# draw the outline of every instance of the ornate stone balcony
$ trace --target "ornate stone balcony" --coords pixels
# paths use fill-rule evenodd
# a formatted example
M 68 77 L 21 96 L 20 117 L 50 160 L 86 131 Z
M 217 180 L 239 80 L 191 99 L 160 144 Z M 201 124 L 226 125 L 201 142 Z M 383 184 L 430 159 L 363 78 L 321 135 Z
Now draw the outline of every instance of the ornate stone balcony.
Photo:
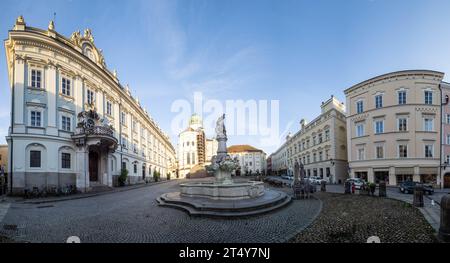
M 118 141 L 114 135 L 114 130 L 111 126 L 106 119 L 100 119 L 97 113 L 93 110 L 81 112 L 78 116 L 78 122 L 76 130 L 74 135 L 72 135 L 72 138 L 78 147 L 82 147 L 91 145 L 95 145 L 108 148 L 114 151 L 117 147 Z

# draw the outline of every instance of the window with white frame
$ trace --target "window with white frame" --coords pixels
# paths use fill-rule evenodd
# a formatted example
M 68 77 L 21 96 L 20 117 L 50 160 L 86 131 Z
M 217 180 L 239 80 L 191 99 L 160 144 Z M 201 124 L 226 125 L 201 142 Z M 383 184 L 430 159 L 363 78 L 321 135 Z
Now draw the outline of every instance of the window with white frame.
M 406 144 L 402 144 L 398 146 L 398 154 L 400 158 L 407 158 L 408 156 L 407 146 Z
M 449 124 L 450 124 L 450 114 L 446 114 L 446 123 Z
M 432 104 L 433 102 L 433 95 L 432 91 L 424 91 L 424 103 L 427 104 Z
M 90 104 L 94 104 L 95 100 L 95 95 L 94 91 L 93 91 L 89 89 L 87 91 L 87 103 Z
M 357 156 L 358 160 L 364 160 L 365 158 L 365 149 L 363 148 L 358 148 L 357 151 Z
M 37 111 L 34 110 L 30 111 L 30 126 L 37 127 L 42 127 L 42 113 L 41 111 Z
M 106 111 L 107 115 L 112 116 L 113 112 L 112 114 L 112 103 L 109 101 L 107 101 L 106 104 Z
M 383 106 L 383 99 L 382 95 L 376 95 L 375 98 L 375 107 L 378 108 L 382 108 Z
M 406 104 L 406 91 L 399 91 L 398 94 L 398 104 L 401 105 Z
M 127 149 L 128 147 L 127 138 L 124 136 L 122 136 L 121 139 L 121 144 L 123 148 Z
M 424 118 L 424 131 L 433 131 L 433 119 L 431 118 Z
M 125 112 L 121 112 L 121 120 L 120 118 L 121 124 L 126 126 L 127 120 L 126 121 L 127 117 L 127 114 Z
M 447 134 L 446 140 L 446 144 L 450 145 L 450 134 Z
M 450 164 L 450 155 L 447 155 L 446 158 L 446 163 L 449 164 Z
M 71 96 L 71 80 L 69 78 L 63 77 L 62 76 L 61 87 L 61 92 L 62 94 L 67 96 Z
M 384 121 L 382 120 L 378 120 L 376 121 L 375 122 L 375 134 L 380 134 L 384 132 Z
M 357 124 L 356 127 L 356 136 L 359 137 L 364 136 L 364 124 Z
M 363 112 L 363 101 L 361 100 L 362 101 L 358 101 L 356 102 L 357 112 L 358 114 Z
M 407 118 L 403 117 L 399 118 L 398 119 L 398 131 L 407 131 Z
M 433 156 L 433 146 L 432 144 L 429 144 L 425 145 L 425 157 L 428 158 L 432 158 Z
M 31 87 L 36 88 L 42 88 L 42 71 L 37 69 L 32 69 L 31 72 Z
M 62 130 L 67 131 L 71 131 L 71 117 L 66 116 L 62 116 L 61 119 L 61 126 Z
M 325 130 L 325 139 L 327 142 L 330 138 L 330 131 L 329 130 Z

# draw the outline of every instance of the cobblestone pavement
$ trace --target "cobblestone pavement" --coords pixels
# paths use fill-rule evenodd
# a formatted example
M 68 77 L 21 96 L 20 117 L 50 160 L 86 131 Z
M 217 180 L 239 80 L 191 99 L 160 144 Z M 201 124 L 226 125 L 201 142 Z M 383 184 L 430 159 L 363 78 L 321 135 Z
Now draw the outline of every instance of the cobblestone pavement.
M 11 203 L 7 212 L 0 224 L 0 234 L 19 241 L 23 240 L 33 242 L 65 242 L 69 236 L 78 236 L 82 242 L 178 242 L 188 243 L 195 242 L 282 242 L 286 241 L 311 224 L 320 212 L 321 208 L 321 201 L 314 199 L 294 201 L 286 207 L 271 213 L 254 217 L 238 219 L 214 219 L 189 217 L 185 212 L 170 208 L 158 207 L 155 198 L 166 192 L 178 191 L 178 181 L 160 184 L 117 193 L 86 198 L 52 203 L 38 204 Z
M 438 189 L 432 196 L 425 195 L 424 202 L 424 207 L 418 209 L 422 213 L 429 224 L 433 227 L 436 232 L 439 230 L 440 222 L 440 208 L 439 204 L 442 197 L 447 193 L 448 189 L 442 190 Z M 394 187 L 387 187 L 387 197 L 390 198 L 406 202 L 412 204 L 413 202 L 413 194 L 404 194 L 400 192 L 398 188 Z M 327 192 L 340 193 L 344 193 L 344 189 L 343 185 L 327 185 Z M 435 200 L 435 204 L 433 205 L 431 200 Z M 377 196 L 378 191 L 374 192 Z

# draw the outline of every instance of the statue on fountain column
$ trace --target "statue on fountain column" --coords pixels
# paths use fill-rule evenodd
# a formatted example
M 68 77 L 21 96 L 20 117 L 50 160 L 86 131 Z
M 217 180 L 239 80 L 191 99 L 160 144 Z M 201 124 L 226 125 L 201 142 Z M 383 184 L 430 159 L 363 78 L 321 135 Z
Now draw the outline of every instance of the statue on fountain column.
M 225 120 L 225 114 L 224 114 L 217 120 L 216 125 L 216 129 L 215 129 L 217 136 L 217 138 L 223 138 L 227 139 L 226 131 L 224 122 Z
M 208 171 L 214 173 L 217 182 L 224 184 L 232 184 L 231 176 L 231 172 L 235 170 L 239 166 L 238 159 L 234 160 L 228 155 L 227 150 L 226 144 L 227 138 L 225 126 L 224 122 L 225 118 L 225 114 L 221 115 L 216 122 L 216 138 L 218 142 L 218 147 L 217 154 L 213 157 L 211 161 L 211 165 L 206 167 Z

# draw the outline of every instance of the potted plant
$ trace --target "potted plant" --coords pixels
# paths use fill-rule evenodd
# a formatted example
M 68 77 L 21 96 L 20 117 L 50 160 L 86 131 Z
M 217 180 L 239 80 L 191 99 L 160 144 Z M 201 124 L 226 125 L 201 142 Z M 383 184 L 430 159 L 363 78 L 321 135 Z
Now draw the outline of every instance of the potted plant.
M 119 186 L 125 186 L 125 182 L 127 181 L 128 175 L 128 170 L 126 169 L 122 169 L 121 172 L 120 176 L 118 178 Z

